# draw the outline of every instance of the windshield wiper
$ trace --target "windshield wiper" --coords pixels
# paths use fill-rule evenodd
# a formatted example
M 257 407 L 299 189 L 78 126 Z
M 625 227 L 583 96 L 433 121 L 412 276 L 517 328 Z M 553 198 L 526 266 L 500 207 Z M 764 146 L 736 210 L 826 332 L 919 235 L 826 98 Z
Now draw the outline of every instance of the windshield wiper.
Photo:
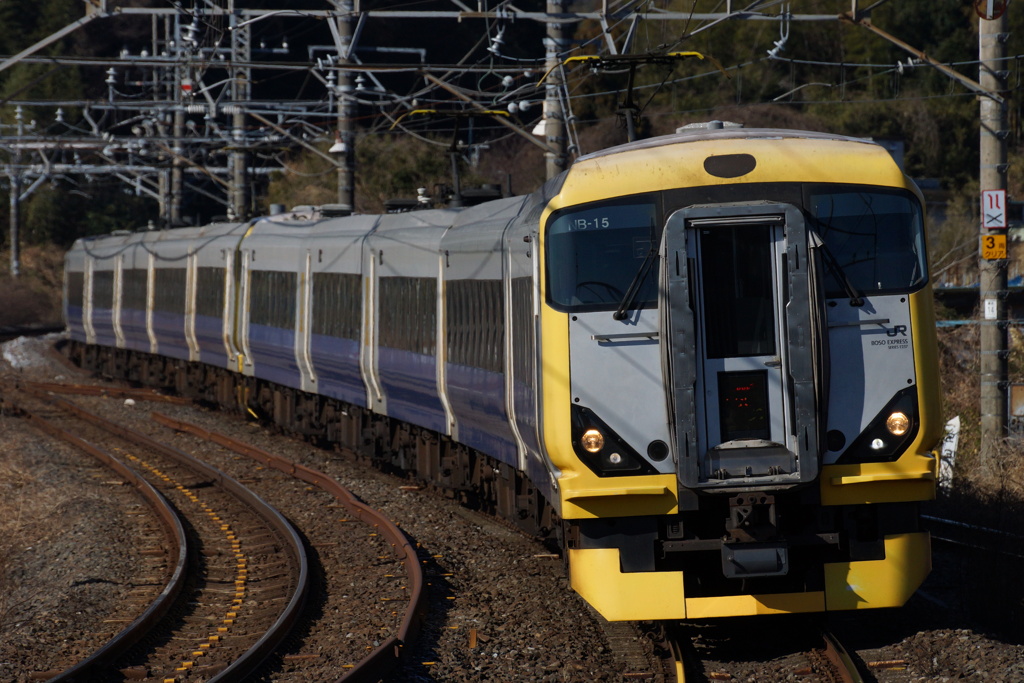
M 820 237 L 817 233 L 812 232 L 815 247 L 820 248 L 824 260 L 826 265 L 842 286 L 849 299 L 850 306 L 859 307 L 865 305 L 865 300 L 863 296 L 856 288 L 825 242 Z
M 632 281 L 617 309 L 613 315 L 613 319 L 621 321 L 627 317 L 627 312 L 632 305 L 643 283 L 650 268 L 653 263 L 657 252 L 652 235 L 651 243 L 651 247 L 639 269 Z

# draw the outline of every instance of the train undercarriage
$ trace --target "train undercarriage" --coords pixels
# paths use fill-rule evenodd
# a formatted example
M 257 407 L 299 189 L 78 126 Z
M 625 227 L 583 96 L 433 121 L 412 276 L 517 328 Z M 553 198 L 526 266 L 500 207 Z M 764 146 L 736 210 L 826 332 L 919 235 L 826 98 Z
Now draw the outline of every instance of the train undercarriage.
M 219 409 L 240 412 L 283 431 L 306 439 L 320 447 L 348 452 L 384 471 L 416 480 L 465 505 L 497 517 L 540 539 L 553 540 L 560 536 L 561 524 L 552 508 L 523 473 L 480 452 L 457 443 L 446 436 L 375 413 L 364 408 L 201 363 L 190 362 L 137 351 L 86 345 L 71 339 L 63 351 L 77 365 L 105 377 L 165 389 Z

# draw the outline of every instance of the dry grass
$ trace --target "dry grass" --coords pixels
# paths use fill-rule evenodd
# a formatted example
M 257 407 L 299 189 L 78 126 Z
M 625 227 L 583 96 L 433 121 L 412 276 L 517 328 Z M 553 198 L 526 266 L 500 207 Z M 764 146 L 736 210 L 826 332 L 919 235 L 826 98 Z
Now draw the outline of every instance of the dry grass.
M 978 325 L 965 325 L 955 328 L 940 328 L 938 332 L 945 419 L 960 415 L 961 431 L 952 490 L 941 495 L 928 511 L 936 515 L 1019 536 L 1021 516 L 1024 512 L 1024 440 L 1020 436 L 1007 438 L 993 447 L 994 473 L 985 473 L 980 457 L 980 337 Z M 988 627 L 1005 632 L 1018 632 L 1024 625 L 1024 589 L 1018 580 L 1020 543 L 1007 536 L 978 531 L 974 547 L 958 546 L 958 557 L 964 573 L 960 599 L 966 612 Z M 1009 361 L 1011 382 L 1024 380 L 1024 338 L 1016 331 L 1010 335 L 1011 352 Z
M 995 474 L 984 475 L 980 455 L 980 337 L 978 325 L 965 325 L 954 328 L 942 328 L 938 330 L 940 365 L 943 392 L 945 420 L 960 415 L 961 429 L 957 455 L 956 478 L 966 486 L 981 494 L 998 497 L 1009 494 L 1024 501 L 1024 442 L 1019 435 L 1013 435 L 994 447 Z M 1009 374 L 1011 382 L 1021 382 L 1024 378 L 1024 337 L 1019 330 L 1013 330 L 1009 337 Z
M 50 324 L 60 320 L 63 276 L 63 249 L 54 245 L 25 247 L 21 253 L 19 278 L 12 278 L 10 274 L 10 255 L 7 250 L 0 253 L 0 327 L 36 324 Z

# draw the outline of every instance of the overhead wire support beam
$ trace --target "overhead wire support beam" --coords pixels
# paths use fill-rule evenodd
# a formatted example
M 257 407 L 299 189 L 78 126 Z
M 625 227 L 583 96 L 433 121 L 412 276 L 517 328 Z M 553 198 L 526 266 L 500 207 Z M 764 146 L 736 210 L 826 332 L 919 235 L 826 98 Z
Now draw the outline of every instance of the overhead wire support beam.
M 866 18 L 845 13 L 840 15 L 841 20 L 864 28 L 879 36 L 918 58 L 966 87 L 980 96 L 987 97 L 1000 104 L 1005 103 L 1005 98 L 998 93 L 986 88 L 979 83 L 959 73 L 953 69 L 929 56 L 924 52 L 916 48 L 875 26 Z
M 372 19 L 453 19 L 460 22 L 474 19 L 497 20 L 526 20 L 544 23 L 571 23 L 587 20 L 599 21 L 604 17 L 618 18 L 630 16 L 634 11 L 630 9 L 607 13 L 600 11 L 576 12 L 568 11 L 553 15 L 546 12 L 524 11 L 506 3 L 501 9 L 489 10 L 362 10 L 357 7 L 350 12 L 342 12 L 334 10 L 292 9 L 265 9 L 205 7 L 202 12 L 205 17 L 220 17 L 236 14 L 244 19 L 235 28 L 273 17 L 286 17 L 322 19 L 364 15 Z M 778 20 L 778 15 L 739 10 L 728 13 L 717 12 L 698 13 L 654 9 L 645 13 L 644 20 L 665 21 L 710 21 L 730 17 L 748 20 Z M 159 7 L 155 8 L 115 6 L 104 11 L 99 9 L 82 20 L 118 14 L 128 16 L 175 16 L 181 14 L 181 10 L 175 7 Z M 792 18 L 797 21 L 836 21 L 836 14 L 794 14 Z M 78 26 L 70 25 L 67 29 L 73 30 Z

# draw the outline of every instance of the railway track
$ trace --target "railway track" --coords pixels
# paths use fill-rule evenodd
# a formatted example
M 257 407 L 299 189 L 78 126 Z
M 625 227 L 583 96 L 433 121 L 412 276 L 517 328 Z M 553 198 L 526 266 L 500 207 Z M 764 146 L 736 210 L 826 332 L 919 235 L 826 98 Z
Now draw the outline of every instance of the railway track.
M 1016 560 L 1024 560 L 1024 536 L 1011 532 L 976 524 L 942 518 L 931 515 L 922 515 L 922 520 L 931 533 L 932 540 L 967 549 L 997 554 Z
M 427 610 L 426 583 L 417 551 L 402 531 L 382 513 L 362 502 L 336 481 L 320 471 L 291 461 L 227 436 L 161 413 L 153 413 L 154 421 L 170 429 L 197 437 L 203 441 L 217 444 L 258 464 L 310 484 L 318 490 L 327 494 L 348 513 L 347 521 L 360 521 L 371 529 L 371 536 L 381 538 L 401 565 L 402 576 L 384 574 L 395 581 L 401 578 L 405 582 L 397 587 L 397 595 L 380 598 L 387 604 L 406 604 L 400 620 L 389 635 L 384 636 L 366 655 L 354 662 L 340 664 L 346 680 L 380 680 L 406 656 L 406 648 L 418 635 Z M 318 658 L 298 652 L 291 655 L 293 664 Z M 326 646 L 336 641 L 342 634 L 326 634 Z M 378 556 L 383 562 L 392 559 L 387 556 Z M 316 650 L 314 646 L 305 650 Z
M 160 617 L 137 619 L 113 639 L 98 644 L 93 655 L 55 676 L 54 680 L 81 680 L 116 675 L 137 679 L 153 678 L 164 681 L 213 680 L 242 680 L 257 668 L 288 634 L 305 600 L 309 578 L 308 561 L 302 542 L 287 520 L 245 487 L 218 470 L 142 434 L 113 423 L 70 402 L 25 386 L 17 407 L 36 423 L 48 422 L 51 434 L 76 434 L 76 442 L 117 444 L 107 448 L 172 501 L 187 529 L 183 563 L 189 567 L 185 583 L 165 592 L 177 594 L 168 605 L 146 609 L 146 614 L 160 612 Z
M 297 495 L 300 507 L 289 512 L 292 517 L 319 516 L 314 494 L 322 497 L 319 503 L 348 513 L 338 525 L 337 513 L 328 512 L 325 525 L 335 530 L 361 526 L 369 531 L 351 530 L 344 539 L 332 540 L 317 539 L 318 532 L 303 528 L 309 545 L 324 564 L 330 555 L 341 554 L 335 566 L 320 567 L 321 584 L 338 576 L 348 584 L 355 571 L 375 571 L 384 578 L 385 587 L 370 588 L 362 603 L 347 606 L 349 610 L 362 611 L 372 599 L 383 614 L 397 615 L 396 605 L 406 604 L 401 618 L 361 617 L 382 624 L 366 630 L 370 646 L 353 645 L 351 653 L 338 646 L 354 635 L 322 626 L 314 616 L 281 616 L 278 635 L 267 633 L 252 656 L 254 664 L 228 663 L 227 631 L 218 630 L 219 651 L 212 645 L 197 648 L 162 680 L 241 680 L 257 665 L 256 660 L 269 658 L 268 667 L 316 680 L 380 680 L 407 654 L 406 646 L 416 638 L 426 609 L 425 583 L 416 549 L 390 520 L 365 504 L 327 475 L 215 432 L 160 413 L 151 413 L 145 435 L 108 422 L 79 406 L 49 395 L 59 392 L 101 402 L 113 398 L 181 405 L 189 402 L 145 390 L 28 382 L 22 387 L 36 397 L 106 429 L 148 445 L 176 440 L 175 433 L 193 441 L 179 445 L 203 453 L 204 460 L 215 458 L 218 450 L 225 469 L 238 469 L 239 454 L 249 467 L 237 477 L 248 486 L 259 483 L 269 470 L 280 474 L 280 480 L 305 485 Z M 149 663 L 115 663 L 117 655 L 123 658 L 126 644 L 140 639 L 156 620 L 149 619 L 102 646 L 93 656 L 61 673 L 55 680 L 80 680 L 95 672 L 120 667 L 121 674 L 135 679 L 152 673 L 158 668 Z M 45 423 L 52 433 L 88 450 L 91 444 Z M 148 464 L 158 478 L 170 477 L 170 467 Z M 331 595 L 316 595 L 317 609 L 330 608 Z M 210 481 L 227 476 L 211 467 L 201 475 Z M 253 597 L 260 605 L 283 601 L 278 596 Z M 342 593 L 345 588 L 319 585 L 320 593 Z M 22 405 L 30 420 L 42 427 L 42 418 Z M 165 447 L 173 456 L 184 456 L 191 465 L 194 459 L 177 449 Z M 104 463 L 117 459 L 92 446 Z M 164 641 L 187 639 L 187 635 L 176 633 L 164 637 Z M 234 608 L 224 621 L 234 622 L 240 612 Z M 192 502 L 187 486 L 174 484 Z M 303 634 L 288 637 L 290 624 Z M 368 539 L 380 547 L 367 549 L 362 543 Z M 342 651 L 338 659 L 323 654 L 334 650 Z M 132 468 L 126 468 L 126 477 L 137 476 Z M 377 559 L 366 560 L 367 550 Z M 389 594 L 381 598 L 374 591 Z M 299 573 L 309 575 L 308 567 Z M 128 459 L 142 461 L 138 455 Z
M 817 627 L 809 622 L 792 621 L 795 627 L 776 630 L 744 624 L 717 623 L 700 625 L 668 624 L 665 630 L 665 649 L 671 653 L 676 683 L 688 683 L 715 681 L 774 681 L 799 680 L 808 683 L 864 683 L 865 679 L 861 674 L 854 660 L 831 631 Z
M 143 537 L 150 547 L 142 548 L 145 564 L 144 573 L 154 578 L 149 584 L 140 586 L 133 598 L 136 605 L 147 605 L 135 619 L 121 619 L 130 623 L 91 655 L 63 672 L 49 672 L 60 678 L 70 680 L 90 676 L 104 668 L 124 653 L 140 638 L 166 616 L 185 585 L 188 554 L 188 543 L 184 527 L 170 503 L 155 487 L 124 462 L 102 449 L 61 428 L 33 411 L 24 415 L 34 426 L 53 437 L 67 442 L 92 455 L 137 490 L 152 514 L 159 522 L 163 533 L 162 537 L 148 529 Z

